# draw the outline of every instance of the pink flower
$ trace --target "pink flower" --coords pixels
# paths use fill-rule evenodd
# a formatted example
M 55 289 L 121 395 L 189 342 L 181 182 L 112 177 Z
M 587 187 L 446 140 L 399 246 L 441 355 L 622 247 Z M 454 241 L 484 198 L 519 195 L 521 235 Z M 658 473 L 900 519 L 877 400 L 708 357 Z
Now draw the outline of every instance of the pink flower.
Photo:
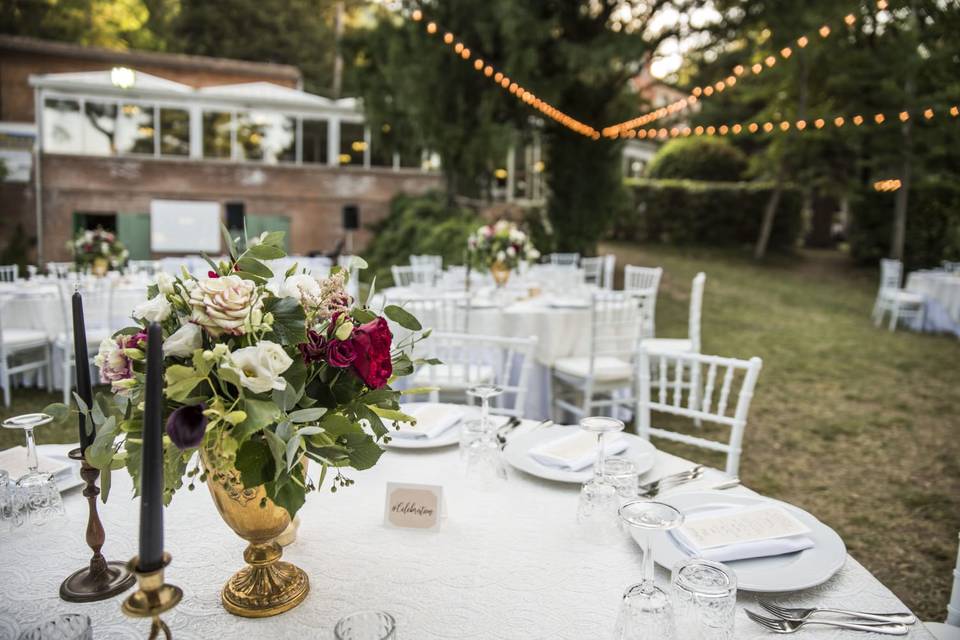
M 352 365 L 354 370 L 367 386 L 373 389 L 378 389 L 384 387 L 392 374 L 392 365 L 391 352 L 392 334 L 385 319 L 381 317 L 357 327 L 353 330 L 351 340 L 357 355 Z

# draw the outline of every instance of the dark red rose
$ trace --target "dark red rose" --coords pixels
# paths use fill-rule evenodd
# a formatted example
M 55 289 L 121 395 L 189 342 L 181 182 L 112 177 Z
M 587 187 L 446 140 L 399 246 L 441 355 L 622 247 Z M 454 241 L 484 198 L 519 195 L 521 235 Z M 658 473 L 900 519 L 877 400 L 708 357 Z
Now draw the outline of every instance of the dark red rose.
M 326 357 L 327 345 L 327 338 L 311 328 L 308 332 L 308 340 L 298 346 L 305 363 L 308 364 L 324 361 Z
M 137 333 L 126 338 L 123 344 L 124 348 L 142 348 L 146 345 L 147 339 L 147 334 L 144 330 Z
M 209 278 L 216 279 L 220 277 L 215 271 L 210 270 L 207 274 Z
M 202 402 L 201 404 L 181 407 L 172 412 L 167 421 L 165 429 L 173 444 L 180 450 L 186 450 L 200 446 L 204 437 L 208 420 L 204 414 L 205 406 Z
M 392 335 L 385 319 L 381 317 L 357 327 L 353 331 L 351 340 L 356 352 L 356 358 L 353 362 L 353 369 L 369 388 L 378 389 L 386 385 L 392 373 L 391 347 Z
M 339 368 L 347 368 L 356 360 L 357 352 L 352 339 L 346 341 L 334 339 L 329 342 L 327 346 L 327 361 L 331 366 Z

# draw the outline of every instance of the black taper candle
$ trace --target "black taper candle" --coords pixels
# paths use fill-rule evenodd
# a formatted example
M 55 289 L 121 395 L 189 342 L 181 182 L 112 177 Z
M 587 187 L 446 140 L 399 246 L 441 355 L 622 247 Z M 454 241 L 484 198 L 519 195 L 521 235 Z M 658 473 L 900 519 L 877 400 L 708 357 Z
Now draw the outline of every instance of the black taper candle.
M 145 388 L 145 403 L 142 440 L 141 497 L 138 569 L 143 572 L 158 570 L 163 566 L 163 450 L 162 401 L 163 378 L 162 331 L 159 324 L 150 322 L 147 339 L 147 368 Z
M 73 329 L 76 382 L 76 392 L 88 407 L 92 407 L 92 389 L 90 377 L 90 368 L 84 318 L 82 297 L 78 284 L 72 297 Z M 81 412 L 78 419 L 80 448 L 82 453 L 94 441 L 95 433 L 94 425 L 90 424 L 90 431 L 88 435 L 85 416 Z M 70 380 L 66 380 L 63 384 L 69 384 Z

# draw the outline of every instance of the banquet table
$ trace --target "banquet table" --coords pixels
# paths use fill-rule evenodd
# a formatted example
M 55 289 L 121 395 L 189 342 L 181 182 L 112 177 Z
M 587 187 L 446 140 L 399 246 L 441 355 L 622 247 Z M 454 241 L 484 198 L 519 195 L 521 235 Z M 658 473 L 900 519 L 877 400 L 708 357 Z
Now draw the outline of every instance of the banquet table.
M 242 638 L 332 638 L 332 627 L 338 618 L 360 609 L 383 609 L 397 617 L 400 639 L 575 640 L 611 638 L 622 591 L 641 577 L 641 552 L 628 535 L 603 545 L 583 539 L 574 524 L 579 486 L 549 482 L 511 470 L 509 481 L 497 491 L 472 490 L 466 483 L 456 447 L 429 451 L 387 451 L 374 469 L 351 473 L 357 484 L 332 494 L 325 490 L 307 498 L 297 541 L 285 550 L 285 556 L 308 573 L 312 591 L 297 609 L 270 619 L 244 619 L 227 614 L 219 603 L 219 587 L 242 563 L 243 542 L 220 519 L 205 488 L 178 492 L 165 514 L 166 548 L 174 558 L 166 573 L 167 581 L 184 589 L 184 601 L 164 617 L 177 639 Z M 0 638 L 14 638 L 18 630 L 59 613 L 84 612 L 94 620 L 96 638 L 143 638 L 148 625 L 121 615 L 121 597 L 93 604 L 70 604 L 57 599 L 59 581 L 88 561 L 89 551 L 83 541 L 87 507 L 78 490 L 64 496 L 68 518 L 42 528 L 0 533 Z M 844 567 L 824 585 L 775 599 L 794 606 L 819 605 L 878 611 L 906 610 L 905 605 L 854 559 L 848 556 Z M 438 532 L 386 528 L 383 524 L 385 485 L 387 481 L 443 484 L 447 516 Z M 109 559 L 125 560 L 136 553 L 138 502 L 131 500 L 131 482 L 124 472 L 117 472 L 109 503 L 100 507 L 107 534 L 105 553 Z M 735 634 L 738 639 L 768 638 L 772 635 L 745 618 L 744 605 L 757 610 L 755 594 L 739 592 Z M 650 478 L 693 466 L 691 462 L 659 451 Z M 858 638 L 859 633 L 823 627 L 806 634 L 817 638 Z M 910 627 L 909 638 L 930 640 L 932 636 L 920 624 Z M 658 583 L 668 585 L 669 573 L 658 567 Z M 728 490 L 751 494 L 742 487 Z
M 909 273 L 906 284 L 906 290 L 925 296 L 925 311 L 922 326 L 915 326 L 914 329 L 931 332 L 948 332 L 960 337 L 960 274 L 939 270 L 922 270 Z

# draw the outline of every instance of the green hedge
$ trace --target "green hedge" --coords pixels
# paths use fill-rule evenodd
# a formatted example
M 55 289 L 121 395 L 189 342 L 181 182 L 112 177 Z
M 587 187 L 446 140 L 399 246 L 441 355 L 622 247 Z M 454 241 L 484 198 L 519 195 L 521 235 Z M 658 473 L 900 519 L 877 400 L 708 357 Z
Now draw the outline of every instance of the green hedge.
M 740 245 L 754 243 L 758 236 L 764 210 L 772 189 L 771 184 L 702 182 L 683 180 L 662 180 L 634 179 L 626 182 L 634 194 L 634 205 L 629 214 L 616 219 L 611 235 L 614 239 L 679 244 Z M 769 243 L 770 249 L 789 249 L 796 245 L 802 229 L 801 208 L 801 194 L 795 187 L 787 187 L 783 192 Z
M 715 137 L 676 138 L 668 142 L 657 151 L 647 167 L 646 176 L 652 179 L 680 179 L 706 181 L 736 182 L 742 180 L 748 164 L 745 154 L 725 138 Z
M 377 276 L 378 288 L 392 284 L 391 265 L 409 264 L 409 255 L 414 254 L 436 254 L 444 256 L 444 264 L 463 264 L 468 237 L 483 221 L 470 209 L 449 206 L 443 194 L 435 192 L 423 196 L 398 195 L 391 201 L 389 216 L 370 226 L 374 238 L 362 254 L 370 266 L 369 270 L 361 272 L 364 280 Z
M 942 260 L 960 260 L 960 184 L 936 183 L 912 188 L 909 195 L 904 255 L 904 261 L 908 269 L 938 266 Z M 860 262 L 873 263 L 889 255 L 893 220 L 895 193 L 871 190 L 861 194 L 851 205 L 852 214 L 849 232 L 850 251 L 853 257 Z

